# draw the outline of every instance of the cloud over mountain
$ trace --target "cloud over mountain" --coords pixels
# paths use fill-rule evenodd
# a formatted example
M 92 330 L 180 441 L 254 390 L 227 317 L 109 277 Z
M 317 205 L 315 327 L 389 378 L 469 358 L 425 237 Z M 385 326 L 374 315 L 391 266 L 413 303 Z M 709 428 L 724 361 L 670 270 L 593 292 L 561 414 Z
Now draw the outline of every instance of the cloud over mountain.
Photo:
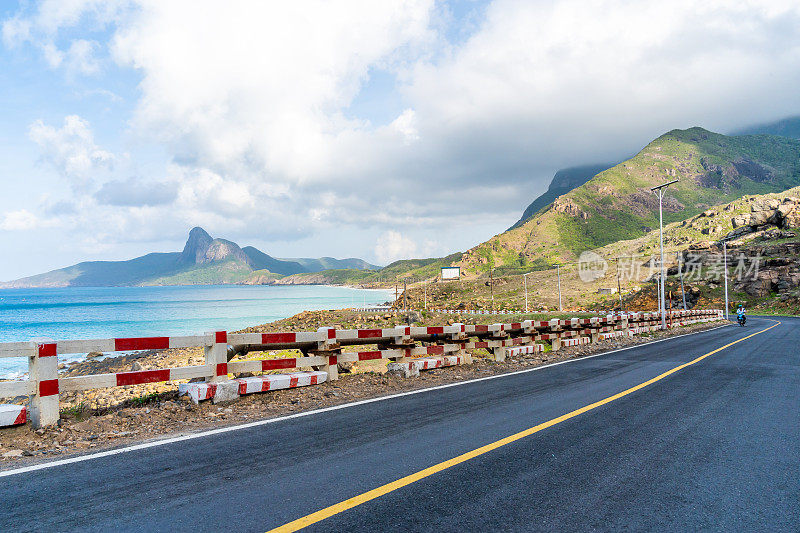
M 790 1 L 628 2 L 617 0 L 589 2 L 497 0 L 472 7 L 429 1 L 263 3 L 133 0 L 104 3 L 86 0 L 72 3 L 43 2 L 22 10 L 2 24 L 6 47 L 18 51 L 28 44 L 48 59 L 80 52 L 73 75 L 101 76 L 116 69 L 136 74 L 136 101 L 128 116 L 119 117 L 130 145 L 154 145 L 166 155 L 160 167 L 134 159 L 130 166 L 91 185 L 95 169 L 115 160 L 69 110 L 62 128 L 34 121 L 30 136 L 42 147 L 42 156 L 73 182 L 85 206 L 111 210 L 120 227 L 149 223 L 176 236 L 198 223 L 237 238 L 252 237 L 286 242 L 334 233 L 351 254 L 388 254 L 377 238 L 386 232 L 402 232 L 402 238 L 416 243 L 432 238 L 463 249 L 509 226 L 559 167 L 627 157 L 664 130 L 697 125 L 720 131 L 800 112 L 800 5 Z M 78 232 L 92 233 L 92 220 L 72 218 Z M 384 113 L 363 111 L 369 99 L 378 101 Z

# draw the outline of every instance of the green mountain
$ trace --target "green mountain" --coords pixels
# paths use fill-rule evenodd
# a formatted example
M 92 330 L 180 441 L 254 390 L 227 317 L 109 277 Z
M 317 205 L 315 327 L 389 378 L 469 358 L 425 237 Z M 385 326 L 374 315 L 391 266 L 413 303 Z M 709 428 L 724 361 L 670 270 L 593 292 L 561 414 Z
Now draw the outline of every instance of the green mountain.
M 203 228 L 195 227 L 190 232 L 182 252 L 162 253 L 153 253 L 126 261 L 102 261 L 84 262 L 65 268 L 0 284 L 3 288 L 89 286 L 178 285 L 243 283 L 255 275 L 260 280 L 273 280 L 287 275 L 325 270 L 340 261 L 354 269 L 371 267 L 378 268 L 358 259 L 339 260 L 331 258 L 288 260 L 276 259 L 253 247 L 240 248 L 236 243 L 223 239 L 213 239 Z
M 539 211 L 553 202 L 555 198 L 583 184 L 597 174 L 614 166 L 613 164 L 594 164 L 567 168 L 557 171 L 552 180 L 547 191 L 535 199 L 524 211 L 521 217 L 509 230 L 519 227 L 526 221 L 535 215 Z
M 733 135 L 745 135 L 766 134 L 800 139 L 800 116 L 795 116 L 782 119 L 774 122 L 756 125 L 744 128 L 733 133 Z
M 368 270 L 379 270 L 381 267 L 369 263 L 361 259 L 355 258 L 337 259 L 330 257 L 323 257 L 318 259 L 304 258 L 283 259 L 283 261 L 289 261 L 299 263 L 306 272 L 319 272 L 328 270 L 345 269 Z
M 467 274 L 478 275 L 484 271 L 490 258 L 502 272 L 518 272 L 573 259 L 583 251 L 600 247 L 621 240 L 637 238 L 658 227 L 658 201 L 649 188 L 669 180 L 678 179 L 678 183 L 669 187 L 664 198 L 664 224 L 694 216 L 711 206 L 731 201 L 744 195 L 778 192 L 800 184 L 800 140 L 770 135 L 725 136 L 696 127 L 685 130 L 673 130 L 654 140 L 632 158 L 597 174 L 585 183 L 560 196 L 521 225 L 494 237 L 468 251 L 458 263 Z

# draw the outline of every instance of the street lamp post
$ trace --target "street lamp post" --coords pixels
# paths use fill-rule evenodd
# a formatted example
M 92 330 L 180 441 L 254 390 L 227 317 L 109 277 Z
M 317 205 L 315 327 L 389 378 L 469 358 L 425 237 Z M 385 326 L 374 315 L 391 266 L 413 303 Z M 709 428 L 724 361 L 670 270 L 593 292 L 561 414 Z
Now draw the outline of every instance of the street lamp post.
M 657 193 L 659 200 L 659 213 L 660 235 L 660 252 L 661 256 L 660 269 L 660 305 L 661 323 L 662 329 L 666 329 L 665 288 L 664 253 L 663 230 L 663 195 L 664 191 L 668 186 L 677 182 L 679 180 L 674 180 L 651 188 L 651 191 Z
M 682 295 L 683 311 L 687 310 L 686 296 L 685 294 L 683 278 L 683 268 L 682 253 L 677 251 L 678 257 L 678 262 L 680 277 Z
M 533 273 L 534 272 L 529 272 L 524 274 L 523 275 L 524 284 L 525 298 L 525 312 L 528 313 L 529 311 L 528 299 L 527 280 L 527 275 L 529 275 Z
M 724 270 L 724 284 L 725 306 L 725 319 L 729 321 L 729 311 L 728 288 L 728 282 L 727 259 L 727 245 L 726 241 L 723 241 L 723 248 Z

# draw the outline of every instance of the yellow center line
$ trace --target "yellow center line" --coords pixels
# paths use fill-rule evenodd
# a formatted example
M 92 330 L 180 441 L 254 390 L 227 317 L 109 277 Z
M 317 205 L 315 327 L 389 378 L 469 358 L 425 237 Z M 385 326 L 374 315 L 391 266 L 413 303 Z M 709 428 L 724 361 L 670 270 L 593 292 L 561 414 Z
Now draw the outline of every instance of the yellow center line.
M 777 321 L 774 325 L 720 347 L 693 360 L 673 368 L 651 379 L 618 393 L 560 416 L 437 464 L 315 512 L 273 529 L 268 532 L 293 532 L 355 507 L 454 466 L 504 446 L 621 398 L 648 386 L 731 346 L 760 334 L 781 324 Z

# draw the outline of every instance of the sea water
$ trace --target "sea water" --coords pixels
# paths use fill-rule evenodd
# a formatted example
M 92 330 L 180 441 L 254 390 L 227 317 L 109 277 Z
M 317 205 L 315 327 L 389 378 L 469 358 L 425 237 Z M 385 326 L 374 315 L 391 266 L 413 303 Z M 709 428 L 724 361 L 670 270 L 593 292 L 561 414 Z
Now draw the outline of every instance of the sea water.
M 336 309 L 378 305 L 390 299 L 390 291 L 321 286 L 252 286 L 223 285 L 219 286 L 121 287 L 82 287 L 35 289 L 0 289 L 0 342 L 28 341 L 34 339 L 51 339 L 55 340 L 130 337 L 194 335 L 221 330 L 232 331 L 291 316 L 306 310 Z M 1 358 L 0 363 L 0 379 L 13 379 L 27 372 L 27 361 L 23 358 Z M 74 360 L 80 356 L 58 357 L 65 361 Z

